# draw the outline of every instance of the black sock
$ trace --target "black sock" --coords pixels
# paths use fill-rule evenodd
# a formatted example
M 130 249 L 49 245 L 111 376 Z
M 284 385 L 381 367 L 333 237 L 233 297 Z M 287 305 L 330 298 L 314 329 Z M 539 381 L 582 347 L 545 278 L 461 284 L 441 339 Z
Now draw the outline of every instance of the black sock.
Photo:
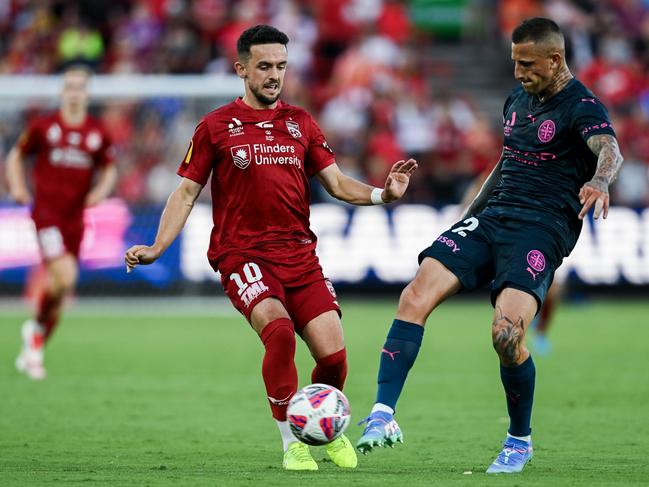
M 377 403 L 382 403 L 394 409 L 404 385 L 407 375 L 417 356 L 423 336 L 424 328 L 417 324 L 395 319 L 389 332 L 381 354 L 378 380 Z
M 508 413 L 510 418 L 509 434 L 513 436 L 524 437 L 531 434 L 530 424 L 533 401 L 535 382 L 535 366 L 531 356 L 521 364 L 514 367 L 508 367 L 500 366 L 500 373 L 506 396 Z

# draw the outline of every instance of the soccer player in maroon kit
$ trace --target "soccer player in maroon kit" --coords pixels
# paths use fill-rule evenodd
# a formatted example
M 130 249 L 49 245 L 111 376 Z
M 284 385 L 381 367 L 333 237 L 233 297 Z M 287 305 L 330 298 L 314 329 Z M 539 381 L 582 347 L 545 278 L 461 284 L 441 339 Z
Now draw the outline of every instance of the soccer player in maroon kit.
M 234 66 L 238 75 L 244 81 L 245 95 L 205 116 L 198 125 L 178 172 L 182 179 L 179 186 L 170 196 L 162 215 L 156 240 L 151 246 L 135 245 L 126 252 L 125 260 L 129 271 L 139 264 L 150 264 L 160 257 L 180 232 L 200 192 L 211 174 L 213 222 L 208 258 L 213 268 L 221 273 L 222 284 L 233 305 L 245 316 L 265 346 L 262 373 L 272 414 L 279 427 L 284 449 L 283 467 L 290 470 L 316 470 L 318 466 L 311 456 L 308 446 L 295 439 L 286 420 L 286 406 L 297 388 L 297 374 L 294 358 L 297 332 L 306 343 L 316 362 L 311 381 L 343 388 L 347 372 L 347 363 L 338 303 L 332 285 L 324 276 L 315 252 L 316 237 L 309 227 L 309 177 L 315 176 L 332 196 L 355 205 L 383 204 L 399 199 L 407 188 L 410 176 L 417 166 L 415 160 L 399 161 L 393 166 L 383 188 L 374 188 L 344 175 L 336 165 L 334 155 L 313 118 L 301 108 L 286 104 L 279 100 L 287 64 L 287 35 L 270 26 L 258 25 L 242 33 L 237 43 L 238 59 Z M 337 466 L 353 468 L 358 464 L 354 448 L 345 436 L 327 445 L 327 452 Z
M 102 126 L 87 114 L 89 70 L 75 65 L 64 72 L 60 108 L 58 112 L 36 118 L 23 133 L 7 157 L 6 173 L 10 194 L 17 203 L 27 205 L 32 204 L 32 218 L 35 224 L 38 241 L 47 274 L 47 283 L 39 301 L 34 318 L 25 322 L 22 327 L 23 347 L 16 361 L 16 368 L 33 379 L 43 379 L 46 373 L 43 363 L 44 345 L 50 337 L 58 322 L 65 297 L 72 292 L 77 282 L 79 250 L 83 234 L 83 212 L 86 207 L 96 205 L 109 195 L 115 184 L 117 175 L 113 160 L 113 148 Z M 33 173 L 34 193 L 33 199 L 27 183 L 24 158 L 34 155 Z

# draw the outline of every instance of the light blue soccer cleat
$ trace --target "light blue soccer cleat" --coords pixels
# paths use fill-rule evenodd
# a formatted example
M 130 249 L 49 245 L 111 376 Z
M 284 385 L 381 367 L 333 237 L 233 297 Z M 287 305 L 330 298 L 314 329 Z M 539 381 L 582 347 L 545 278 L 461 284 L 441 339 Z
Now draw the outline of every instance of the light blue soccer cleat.
M 552 344 L 546 335 L 544 334 L 535 333 L 532 338 L 532 344 L 534 351 L 537 355 L 545 357 L 549 355 L 552 350 Z
M 532 459 L 533 453 L 532 441 L 528 442 L 508 436 L 503 445 L 503 449 L 485 473 L 517 473 L 521 472 L 527 463 Z
M 378 410 L 357 424 L 367 423 L 362 436 L 357 442 L 356 447 L 361 453 L 365 454 L 371 451 L 375 447 L 383 447 L 388 446 L 392 447 L 398 442 L 403 443 L 403 435 L 397 423 L 393 418 L 392 414 Z

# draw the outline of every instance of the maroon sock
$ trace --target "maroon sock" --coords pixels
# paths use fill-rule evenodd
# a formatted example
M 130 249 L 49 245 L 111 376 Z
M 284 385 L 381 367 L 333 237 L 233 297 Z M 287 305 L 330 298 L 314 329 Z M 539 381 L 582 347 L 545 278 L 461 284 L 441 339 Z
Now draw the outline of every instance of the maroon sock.
M 297 390 L 298 377 L 294 359 L 296 344 L 294 326 L 291 320 L 286 318 L 281 318 L 271 322 L 264 327 L 261 333 L 261 339 L 265 347 L 265 353 L 262 365 L 262 373 L 273 417 L 279 421 L 286 421 L 286 411 L 288 402 Z
M 47 293 L 42 294 L 39 300 L 38 309 L 36 317 L 36 321 L 44 327 L 45 340 L 47 341 L 58 324 L 61 306 L 64 297 L 53 296 Z
M 333 386 L 341 390 L 343 389 L 347 373 L 346 349 L 344 348 L 335 353 L 317 360 L 311 376 L 313 383 L 322 383 Z

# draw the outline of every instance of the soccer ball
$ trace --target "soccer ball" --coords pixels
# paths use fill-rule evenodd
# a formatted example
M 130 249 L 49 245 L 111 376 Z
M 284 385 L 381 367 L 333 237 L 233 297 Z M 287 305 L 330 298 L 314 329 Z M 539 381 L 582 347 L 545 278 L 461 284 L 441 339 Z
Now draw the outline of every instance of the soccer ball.
M 305 386 L 290 399 L 287 410 L 287 418 L 291 430 L 298 440 L 309 445 L 323 445 L 329 443 L 339 437 L 349 425 L 351 414 L 349 403 L 345 395 L 335 387 L 318 383 Z

